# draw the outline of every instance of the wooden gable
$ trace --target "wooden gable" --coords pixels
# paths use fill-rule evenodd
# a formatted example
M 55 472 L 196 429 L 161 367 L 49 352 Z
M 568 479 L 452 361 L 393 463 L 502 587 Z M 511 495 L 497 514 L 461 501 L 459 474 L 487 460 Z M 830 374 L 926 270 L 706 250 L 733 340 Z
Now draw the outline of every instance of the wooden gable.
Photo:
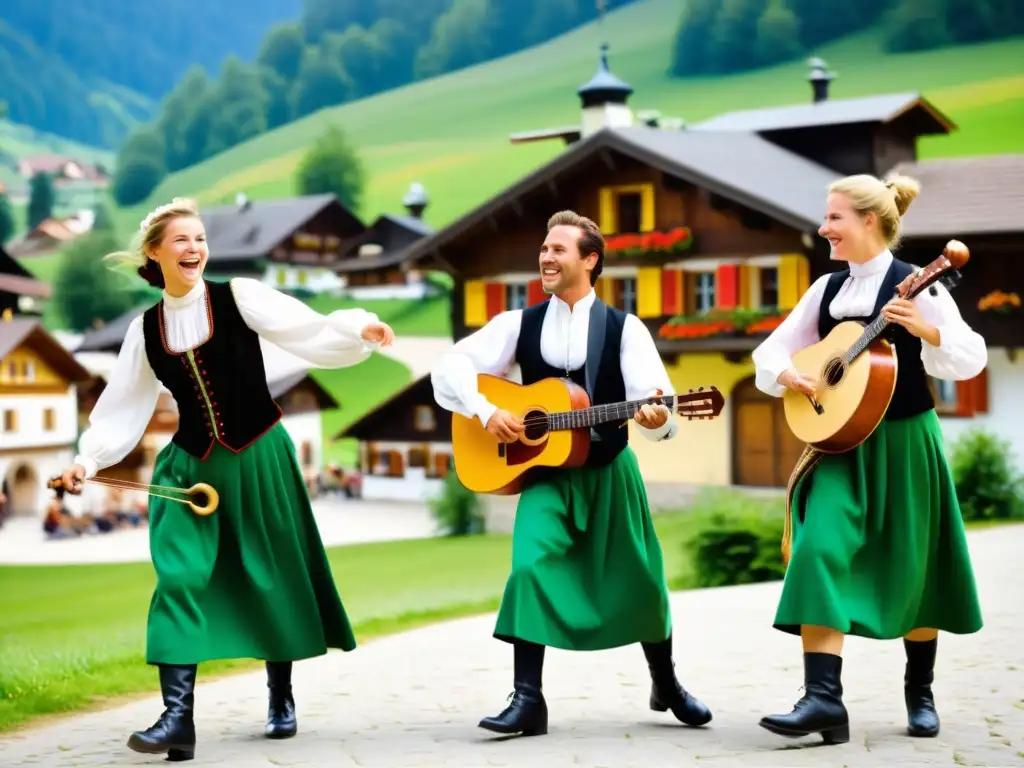
M 435 402 L 430 375 L 420 378 L 335 436 L 335 439 L 354 438 L 364 441 L 387 441 L 427 443 L 436 442 L 451 442 L 451 414 Z
M 0 391 L 10 394 L 21 393 L 66 391 L 70 385 L 88 382 L 92 377 L 59 342 L 34 321 L 22 319 L 7 319 L 0 322 Z

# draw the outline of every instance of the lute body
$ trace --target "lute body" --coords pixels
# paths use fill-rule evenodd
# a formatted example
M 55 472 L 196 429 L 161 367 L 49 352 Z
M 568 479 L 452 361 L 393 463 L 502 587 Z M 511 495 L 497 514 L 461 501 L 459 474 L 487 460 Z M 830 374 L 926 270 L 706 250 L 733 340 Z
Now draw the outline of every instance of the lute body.
M 784 410 L 787 424 L 797 438 L 822 453 L 842 453 L 857 447 L 872 434 L 884 417 L 894 393 L 898 372 L 895 348 L 880 335 L 889 324 L 882 315 L 867 326 L 855 321 L 840 322 L 824 339 L 799 351 L 792 356 L 793 369 L 817 379 L 815 398 L 788 389 L 784 395 Z M 902 283 L 898 295 L 910 300 L 939 280 L 951 290 L 959 278 L 958 270 L 969 260 L 968 248 L 957 241 L 950 241 L 941 256 Z
M 476 417 L 469 418 L 457 413 L 452 414 L 452 438 L 455 469 L 459 479 L 466 488 L 474 492 L 504 495 L 519 493 L 530 470 L 543 467 L 577 467 L 585 464 L 590 448 L 592 427 L 609 422 L 622 422 L 622 428 L 645 403 L 661 403 L 687 419 L 710 419 L 719 414 L 724 406 L 724 397 L 713 387 L 683 394 L 662 396 L 604 405 L 592 406 L 585 390 L 568 379 L 548 378 L 530 385 L 522 385 L 493 375 L 479 374 L 478 390 L 490 403 L 522 418 L 526 429 L 518 441 L 501 444 Z

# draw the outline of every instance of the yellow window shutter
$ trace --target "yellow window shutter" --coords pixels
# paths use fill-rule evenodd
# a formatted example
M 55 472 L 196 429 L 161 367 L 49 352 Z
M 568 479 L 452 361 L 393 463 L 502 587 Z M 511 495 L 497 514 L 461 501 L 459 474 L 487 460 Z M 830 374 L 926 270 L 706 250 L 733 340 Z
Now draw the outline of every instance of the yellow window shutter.
M 640 267 L 637 272 L 637 316 L 641 318 L 656 318 L 663 316 L 663 294 L 661 272 L 661 267 Z
M 617 233 L 617 227 L 614 189 L 604 187 L 599 190 L 599 211 L 600 221 L 599 223 L 602 234 L 607 235 Z
M 487 323 L 486 282 L 481 280 L 471 280 L 464 283 L 464 322 L 467 327 L 482 327 Z
M 801 297 L 810 287 L 809 272 L 809 261 L 806 257 L 801 255 L 799 257 L 799 276 L 798 283 Z
M 595 288 L 595 292 L 602 301 L 609 305 L 613 305 L 614 296 L 612 280 L 607 277 L 599 277 Z
M 750 292 L 751 286 L 751 266 L 744 264 L 739 266 L 738 277 L 738 296 L 737 303 L 739 308 L 752 308 Z
M 654 231 L 656 214 L 655 209 L 654 188 L 652 184 L 643 185 L 641 196 L 641 230 L 644 232 L 650 232 Z
M 778 285 L 779 307 L 782 311 L 793 309 L 802 295 L 801 284 L 801 270 L 807 267 L 801 267 L 801 262 L 806 260 L 801 254 L 783 254 L 780 258 L 778 273 Z

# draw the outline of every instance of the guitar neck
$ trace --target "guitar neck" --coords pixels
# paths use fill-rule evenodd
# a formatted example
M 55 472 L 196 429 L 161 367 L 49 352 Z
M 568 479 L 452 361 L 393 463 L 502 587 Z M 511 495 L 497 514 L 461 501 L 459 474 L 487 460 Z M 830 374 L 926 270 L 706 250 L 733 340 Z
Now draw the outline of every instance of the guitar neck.
M 631 419 L 644 404 L 659 404 L 664 405 L 674 412 L 680 397 L 676 395 L 665 395 L 640 400 L 626 401 L 610 404 L 592 406 L 575 410 L 549 413 L 549 429 L 553 431 L 595 427 L 601 424 Z
M 854 359 L 866 349 L 885 329 L 890 324 L 881 314 L 871 323 L 865 327 L 861 335 L 855 343 L 844 353 L 843 357 L 847 364 L 851 363 Z

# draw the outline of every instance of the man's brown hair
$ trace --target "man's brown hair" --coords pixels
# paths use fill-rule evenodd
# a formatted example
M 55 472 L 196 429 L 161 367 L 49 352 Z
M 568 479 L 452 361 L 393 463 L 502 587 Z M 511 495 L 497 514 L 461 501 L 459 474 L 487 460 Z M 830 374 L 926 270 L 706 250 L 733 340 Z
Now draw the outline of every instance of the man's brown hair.
M 605 242 L 599 227 L 594 221 L 571 210 L 563 210 L 552 215 L 548 221 L 547 228 L 548 233 L 556 226 L 570 226 L 580 228 L 581 234 L 578 243 L 581 258 L 585 258 L 592 253 L 597 253 L 597 261 L 590 275 L 591 286 L 595 285 L 603 269 Z

